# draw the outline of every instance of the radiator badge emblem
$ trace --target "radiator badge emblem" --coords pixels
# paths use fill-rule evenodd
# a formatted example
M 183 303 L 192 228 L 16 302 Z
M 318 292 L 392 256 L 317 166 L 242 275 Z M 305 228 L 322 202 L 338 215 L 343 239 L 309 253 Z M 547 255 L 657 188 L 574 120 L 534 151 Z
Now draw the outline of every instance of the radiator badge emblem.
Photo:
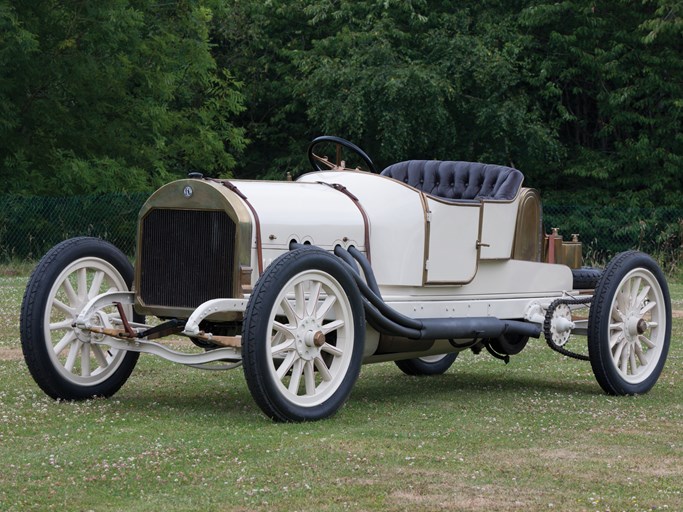
M 183 190 L 183 194 L 185 198 L 191 198 L 193 194 L 193 190 L 191 186 L 185 186 Z

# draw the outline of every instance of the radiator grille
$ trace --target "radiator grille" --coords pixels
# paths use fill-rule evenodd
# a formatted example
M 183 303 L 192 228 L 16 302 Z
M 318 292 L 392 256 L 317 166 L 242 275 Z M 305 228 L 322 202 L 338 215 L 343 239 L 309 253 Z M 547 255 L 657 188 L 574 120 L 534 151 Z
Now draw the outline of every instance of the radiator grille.
M 169 307 L 193 308 L 210 299 L 232 296 L 236 225 L 225 212 L 185 210 L 153 209 L 143 219 L 141 247 L 139 253 L 141 267 L 139 292 L 144 304 Z

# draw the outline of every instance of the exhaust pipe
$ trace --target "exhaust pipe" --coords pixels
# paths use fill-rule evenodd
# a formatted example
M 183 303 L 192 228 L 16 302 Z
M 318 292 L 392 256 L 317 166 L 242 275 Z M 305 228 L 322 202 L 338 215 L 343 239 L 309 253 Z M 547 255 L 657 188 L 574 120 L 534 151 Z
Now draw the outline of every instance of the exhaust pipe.
M 402 314 L 387 305 L 381 297 L 377 283 L 369 263 L 362 253 L 353 247 L 347 251 L 338 245 L 333 251 L 348 267 L 362 294 L 367 319 L 374 329 L 385 335 L 407 338 L 415 340 L 458 339 L 476 339 L 497 338 L 504 335 L 517 335 L 527 337 L 540 338 L 542 328 L 540 324 L 514 320 L 503 320 L 493 317 L 426 318 L 416 319 Z M 355 263 L 359 264 L 365 276 L 364 282 Z

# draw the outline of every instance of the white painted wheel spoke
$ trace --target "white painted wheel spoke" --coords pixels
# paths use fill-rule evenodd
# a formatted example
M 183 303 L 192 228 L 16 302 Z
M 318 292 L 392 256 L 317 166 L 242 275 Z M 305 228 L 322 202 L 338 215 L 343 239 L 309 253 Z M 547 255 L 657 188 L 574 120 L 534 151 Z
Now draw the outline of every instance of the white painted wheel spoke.
M 297 357 L 296 351 L 292 351 L 286 356 L 284 360 L 278 368 L 277 373 L 279 380 L 283 379 L 292 367 Z
M 300 283 L 302 282 L 296 284 L 294 288 L 295 298 L 295 311 L 298 318 L 304 318 L 306 310 L 305 291 L 304 287 L 304 283 Z
M 81 342 L 77 341 L 71 345 L 67 359 L 64 365 L 64 367 L 68 372 L 72 372 L 78 355 L 80 351 Z
M 613 358 L 615 362 L 616 362 L 620 361 L 623 351 L 626 345 L 626 342 L 627 341 L 623 340 L 617 344 L 613 349 Z
M 51 331 L 64 329 L 71 328 L 73 321 L 72 319 L 67 319 L 57 322 L 51 323 L 49 324 L 49 328 Z
M 621 331 L 614 333 L 610 336 L 610 341 L 609 345 L 610 349 L 613 349 L 616 344 L 621 340 L 623 339 L 623 333 L 624 332 Z
M 649 301 L 639 312 L 640 316 L 644 316 L 647 312 L 651 311 L 658 304 L 654 301 Z
M 617 322 L 619 323 L 612 323 L 609 325 L 609 329 L 610 331 L 617 330 L 623 331 L 623 323 L 621 322 Z
M 272 329 L 277 332 L 276 336 L 280 335 L 287 339 L 293 339 L 295 335 L 294 334 L 289 325 L 285 325 L 277 321 L 273 321 Z M 273 337 L 273 341 L 277 340 Z
M 647 360 L 646 356 L 643 351 L 642 346 L 638 344 L 636 344 L 635 349 L 635 353 L 641 365 L 643 366 L 647 365 Z
M 328 381 L 332 380 L 332 376 L 326 364 L 322 357 L 316 357 L 314 361 L 315 366 L 320 374 L 323 381 Z
M 61 288 L 63 288 L 67 296 L 69 303 L 70 304 L 75 306 L 79 301 L 76 293 L 69 279 L 67 277 L 62 283 Z
M 90 289 L 88 293 L 88 299 L 91 299 L 100 293 L 100 288 L 103 282 L 105 276 L 103 271 L 97 271 L 93 277 L 93 280 L 91 284 Z
M 651 329 L 658 327 L 658 322 L 655 322 L 651 321 L 649 322 L 648 323 L 648 328 Z
M 91 348 L 93 354 L 100 368 L 104 368 L 108 366 L 109 363 L 101 347 L 97 345 L 92 345 Z
M 271 349 L 271 353 L 274 357 L 282 352 L 292 349 L 295 343 L 293 339 L 290 340 L 287 340 L 283 342 L 273 346 Z
M 628 365 L 627 367 L 629 357 L 627 348 L 626 350 L 622 350 L 620 357 L 620 364 L 619 364 L 621 371 L 625 374 L 629 373 L 628 372 Z
M 650 292 L 651 288 L 649 285 L 645 285 L 636 298 L 633 304 L 634 309 L 638 307 L 639 305 L 643 304 L 645 300 L 648 296 Z
M 629 361 L 632 375 L 633 373 L 634 375 L 637 371 L 637 366 L 636 361 L 635 350 L 632 348 L 630 348 L 629 353 Z
M 286 339 L 286 336 L 280 331 L 276 331 L 276 329 L 272 329 L 277 332 L 271 336 L 271 347 L 279 344 L 283 342 L 282 341 Z
M 300 359 L 296 359 L 295 363 L 292 368 L 292 372 L 290 382 L 288 388 L 289 392 L 298 396 L 298 392 L 302 374 L 303 370 L 303 361 Z
M 82 301 L 86 299 L 88 291 L 87 288 L 87 269 L 84 267 L 77 270 L 77 290 L 78 298 Z
M 321 321 L 336 302 L 337 301 L 336 297 L 332 295 L 328 295 L 324 302 L 320 306 L 317 311 L 315 316 L 317 321 Z
M 307 395 L 314 395 L 316 390 L 313 362 L 308 360 L 304 366 L 304 370 L 305 388 Z
M 639 289 L 642 282 L 642 277 L 636 277 L 630 282 L 631 286 L 629 294 L 631 301 L 630 305 L 631 309 L 638 304 L 637 299 Z
M 639 335 L 641 336 L 638 336 L 639 341 L 645 345 L 650 349 L 653 349 L 657 346 L 650 339 L 643 335 Z
M 611 313 L 611 319 L 617 323 L 623 323 L 624 319 L 624 315 L 618 310 L 616 302 L 615 304 L 612 308 Z
M 84 378 L 90 376 L 90 344 L 84 343 L 81 347 L 81 374 Z
M 285 315 L 288 319 L 290 323 L 295 324 L 298 318 L 299 318 L 289 302 L 286 297 L 282 299 L 281 305 L 282 309 Z
M 75 332 L 70 331 L 65 334 L 57 344 L 53 347 L 54 352 L 57 356 L 71 343 L 76 340 Z
M 617 303 L 616 305 L 619 312 L 623 315 L 628 312 L 629 299 L 628 295 L 623 288 L 617 293 Z
M 320 282 L 316 282 L 313 287 L 309 295 L 308 306 L 305 313 L 309 316 L 315 316 L 314 313 L 316 310 L 320 296 L 322 288 L 322 284 Z
M 326 335 L 327 334 L 335 330 L 337 330 L 344 326 L 344 321 L 342 320 L 336 320 L 322 326 L 321 328 L 321 332 Z
M 58 299 L 54 298 L 52 302 L 52 306 L 66 314 L 71 316 L 75 315 L 76 311 L 75 308 L 68 306 Z
M 327 343 L 326 343 L 321 347 L 321 351 L 323 351 L 332 355 L 336 357 L 339 357 L 343 355 L 343 351 L 336 347 Z

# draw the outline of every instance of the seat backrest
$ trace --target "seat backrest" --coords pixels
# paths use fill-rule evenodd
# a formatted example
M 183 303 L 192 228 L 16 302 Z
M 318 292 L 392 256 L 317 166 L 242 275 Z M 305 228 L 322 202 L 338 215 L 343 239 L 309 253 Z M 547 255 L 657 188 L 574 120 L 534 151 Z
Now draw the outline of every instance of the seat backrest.
M 381 174 L 401 181 L 426 193 L 439 197 L 456 200 L 461 199 L 469 200 L 476 199 L 511 200 L 515 197 L 523 181 L 523 175 L 518 169 L 496 165 L 457 161 L 417 160 L 411 160 L 393 164 L 383 170 Z

